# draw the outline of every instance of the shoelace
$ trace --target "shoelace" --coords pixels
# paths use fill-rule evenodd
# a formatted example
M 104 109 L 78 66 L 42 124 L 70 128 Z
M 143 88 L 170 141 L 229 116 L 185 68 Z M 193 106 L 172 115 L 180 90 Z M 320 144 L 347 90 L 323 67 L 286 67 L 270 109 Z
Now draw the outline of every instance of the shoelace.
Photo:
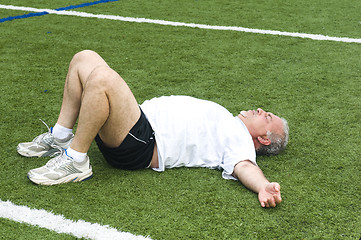
M 52 147 L 53 148 L 59 149 L 62 153 L 62 148 L 54 144 L 54 135 L 53 137 L 51 129 L 42 119 L 38 119 L 47 127 L 48 131 L 48 132 L 42 134 L 33 139 L 33 143 L 34 142 L 39 145 L 42 141 L 46 143 Z
M 53 158 L 46 163 L 46 166 L 49 167 L 53 167 L 57 168 L 67 163 L 68 163 L 72 162 L 72 158 L 70 157 L 66 154 L 66 150 L 64 150 L 60 148 L 61 152 L 62 151 L 60 155 L 54 158 Z
M 47 143 L 52 141 L 50 140 L 49 142 L 49 138 L 52 137 L 51 132 L 51 130 L 47 124 L 41 119 L 39 119 L 47 128 L 48 130 L 49 131 L 38 136 L 33 139 L 33 142 L 39 144 L 44 138 L 44 141 Z

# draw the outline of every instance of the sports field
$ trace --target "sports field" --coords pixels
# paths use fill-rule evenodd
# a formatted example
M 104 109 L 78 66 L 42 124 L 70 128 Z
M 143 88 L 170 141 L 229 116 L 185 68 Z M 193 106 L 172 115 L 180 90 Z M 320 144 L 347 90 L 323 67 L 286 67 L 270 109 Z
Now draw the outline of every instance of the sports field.
M 113 239 L 359 239 L 361 235 L 361 162 L 360 157 L 361 135 L 361 1 L 349 0 L 291 1 L 229 0 L 151 0 L 147 1 L 129 0 L 91 2 L 86 0 L 0 0 L 0 134 L 1 138 L 0 159 L 0 239 L 71 239 L 78 238 Z M 49 158 L 26 159 L 17 154 L 16 147 L 19 142 L 29 141 L 48 129 L 37 119 L 42 119 L 51 126 L 55 124 L 60 107 L 64 82 L 69 62 L 75 53 L 85 49 L 95 50 L 126 80 L 139 102 L 162 95 L 188 95 L 217 102 L 236 115 L 241 110 L 261 107 L 287 119 L 290 126 L 290 141 L 287 150 L 276 157 L 258 157 L 258 163 L 269 180 L 280 182 L 283 202 L 274 209 L 261 208 L 256 195 L 235 181 L 221 179 L 221 171 L 205 169 L 171 169 L 159 174 L 149 169 L 138 171 L 124 171 L 111 168 L 105 161 L 94 143 L 89 152 L 94 175 L 90 181 L 47 187 L 34 185 L 25 177 L 29 170 L 44 165 Z

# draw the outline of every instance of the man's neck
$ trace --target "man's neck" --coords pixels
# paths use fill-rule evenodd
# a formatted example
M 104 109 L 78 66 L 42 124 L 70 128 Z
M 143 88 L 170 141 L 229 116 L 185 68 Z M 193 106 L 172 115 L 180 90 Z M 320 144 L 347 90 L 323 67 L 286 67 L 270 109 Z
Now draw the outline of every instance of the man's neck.
M 256 150 L 260 148 L 261 147 L 261 143 L 258 141 L 257 137 L 253 137 L 250 132 L 248 127 L 245 121 L 244 122 L 242 118 L 245 118 L 240 114 L 236 116 L 243 122 L 243 123 L 246 127 L 248 131 L 252 138 L 254 145 L 254 146 Z

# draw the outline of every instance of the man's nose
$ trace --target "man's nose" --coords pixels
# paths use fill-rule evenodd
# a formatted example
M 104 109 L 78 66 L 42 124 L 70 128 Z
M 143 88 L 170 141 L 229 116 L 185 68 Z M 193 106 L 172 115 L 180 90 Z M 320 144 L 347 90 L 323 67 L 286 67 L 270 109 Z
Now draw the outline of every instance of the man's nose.
M 262 109 L 260 108 L 257 109 L 258 114 L 260 114 L 260 115 L 266 112 Z

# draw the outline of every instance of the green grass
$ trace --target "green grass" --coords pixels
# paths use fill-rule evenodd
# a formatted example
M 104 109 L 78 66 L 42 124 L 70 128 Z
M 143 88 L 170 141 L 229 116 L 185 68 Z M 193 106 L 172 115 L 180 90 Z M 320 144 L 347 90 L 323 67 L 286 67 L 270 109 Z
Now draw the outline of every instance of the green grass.
M 114 227 L 120 230 L 151 237 L 155 239 L 358 239 L 361 235 L 361 186 L 361 163 L 359 159 L 361 104 L 360 44 L 353 44 L 236 32 L 204 30 L 54 15 L 37 17 L 0 23 L 0 133 L 1 139 L 0 180 L 0 200 L 47 210 L 74 220 L 81 219 Z M 19 142 L 28 141 L 46 130 L 38 119 L 42 118 L 51 125 L 55 124 L 60 107 L 63 85 L 69 61 L 75 52 L 89 48 L 100 53 L 126 80 L 140 103 L 155 96 L 178 94 L 189 95 L 218 102 L 235 114 L 241 109 L 264 108 L 288 119 L 290 126 L 290 143 L 285 152 L 277 157 L 258 157 L 258 162 L 268 179 L 281 183 L 283 203 L 275 209 L 261 209 L 256 196 L 237 182 L 223 180 L 219 171 L 204 169 L 171 169 L 161 173 L 146 170 L 130 172 L 113 169 L 105 162 L 94 144 L 89 151 L 94 173 L 93 179 L 81 183 L 47 187 L 33 185 L 25 178 L 28 170 L 45 164 L 49 159 L 25 159 L 16 154 L 16 146 Z M 78 11 L 217 25 L 234 26 L 360 38 L 359 1 L 292 1 L 287 3 L 279 1 L 190 1 L 122 1 L 78 9 Z M 73 237 L 26 225 L 0 219 L 0 234 L 8 239 L 72 239 Z M 67 0 L 45 1 L 4 0 L 0 3 L 41 8 L 55 8 L 70 5 Z M 25 12 L 0 9 L 0 18 L 23 14 Z M 73 5 L 88 1 L 71 1 Z

